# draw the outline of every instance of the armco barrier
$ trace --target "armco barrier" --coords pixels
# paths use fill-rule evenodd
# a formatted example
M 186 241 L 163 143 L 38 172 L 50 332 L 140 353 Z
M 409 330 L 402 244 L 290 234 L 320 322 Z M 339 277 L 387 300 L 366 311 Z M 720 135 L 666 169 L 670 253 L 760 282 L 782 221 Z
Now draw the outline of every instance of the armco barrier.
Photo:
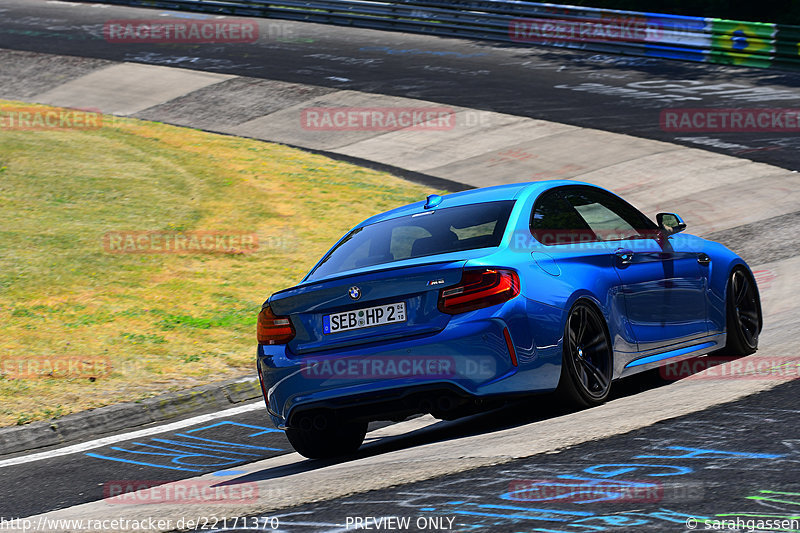
M 777 24 L 776 48 L 776 54 L 774 64 L 791 68 L 800 68 L 800 27 Z
M 322 23 L 454 37 L 474 38 L 493 41 L 527 43 L 610 53 L 760 67 L 800 68 L 800 26 L 796 26 L 594 8 L 509 0 L 406 0 L 379 2 L 360 0 L 271 1 L 267 0 L 82 0 L 87 2 L 149 7 Z

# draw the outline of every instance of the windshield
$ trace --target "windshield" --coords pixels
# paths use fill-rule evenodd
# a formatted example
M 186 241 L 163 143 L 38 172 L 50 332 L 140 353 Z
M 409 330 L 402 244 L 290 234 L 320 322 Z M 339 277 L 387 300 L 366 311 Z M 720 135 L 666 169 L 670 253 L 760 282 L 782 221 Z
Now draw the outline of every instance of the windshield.
M 355 229 L 348 234 L 337 246 L 332 249 L 309 275 L 306 280 L 317 279 L 348 270 L 408 259 L 459 251 L 498 246 L 503 236 L 514 201 L 508 200 L 438 209 L 388 220 Z

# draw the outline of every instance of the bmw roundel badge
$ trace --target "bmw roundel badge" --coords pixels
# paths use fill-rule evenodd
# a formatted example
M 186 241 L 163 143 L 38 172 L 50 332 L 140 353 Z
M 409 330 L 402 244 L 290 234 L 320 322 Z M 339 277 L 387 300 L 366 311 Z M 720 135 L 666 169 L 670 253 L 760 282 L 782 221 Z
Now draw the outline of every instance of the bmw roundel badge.
M 361 291 L 358 286 L 354 286 L 349 289 L 349 294 L 350 298 L 354 300 L 358 300 L 361 296 Z

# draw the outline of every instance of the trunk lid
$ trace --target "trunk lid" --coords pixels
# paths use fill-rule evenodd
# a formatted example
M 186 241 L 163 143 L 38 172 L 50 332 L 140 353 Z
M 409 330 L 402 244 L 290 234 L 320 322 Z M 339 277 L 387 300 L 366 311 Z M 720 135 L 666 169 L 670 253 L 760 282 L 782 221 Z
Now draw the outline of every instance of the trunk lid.
M 439 289 L 459 283 L 466 261 L 461 253 L 460 259 L 431 261 L 430 257 L 403 265 L 393 264 L 390 268 L 378 269 L 374 267 L 300 285 L 274 294 L 268 302 L 277 315 L 289 315 L 297 335 L 289 344 L 290 351 L 297 355 L 354 345 L 438 332 L 447 325 L 451 315 L 441 313 L 437 308 Z M 378 314 L 388 317 L 388 306 L 394 306 L 397 313 L 403 307 L 405 320 L 375 325 L 359 325 L 354 328 L 331 332 L 333 320 L 334 327 L 361 313 L 360 319 L 373 308 L 373 317 Z M 350 294 L 352 288 L 357 288 L 358 298 L 354 299 Z

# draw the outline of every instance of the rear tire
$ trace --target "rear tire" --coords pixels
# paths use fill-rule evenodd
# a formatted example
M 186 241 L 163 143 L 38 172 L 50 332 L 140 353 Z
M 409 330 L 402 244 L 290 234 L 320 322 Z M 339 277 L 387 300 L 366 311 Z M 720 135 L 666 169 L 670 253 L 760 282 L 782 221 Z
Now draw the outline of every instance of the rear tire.
M 605 322 L 599 311 L 587 301 L 579 300 L 571 309 L 565 326 L 561 375 L 557 391 L 558 395 L 572 405 L 583 408 L 600 405 L 606 400 L 610 392 L 613 372 L 613 358 L 611 345 Z
M 733 270 L 728 281 L 726 293 L 726 345 L 715 353 L 720 355 L 739 356 L 749 355 L 756 352 L 758 347 L 758 340 L 763 324 L 760 299 L 756 283 L 751 274 L 745 268 L 738 267 Z
M 349 454 L 358 450 L 365 437 L 367 429 L 367 422 L 344 421 L 335 423 L 331 427 L 321 430 L 313 428 L 306 430 L 298 428 L 292 428 L 286 429 L 286 436 L 295 450 L 302 455 L 311 459 L 317 459 L 330 458 Z

